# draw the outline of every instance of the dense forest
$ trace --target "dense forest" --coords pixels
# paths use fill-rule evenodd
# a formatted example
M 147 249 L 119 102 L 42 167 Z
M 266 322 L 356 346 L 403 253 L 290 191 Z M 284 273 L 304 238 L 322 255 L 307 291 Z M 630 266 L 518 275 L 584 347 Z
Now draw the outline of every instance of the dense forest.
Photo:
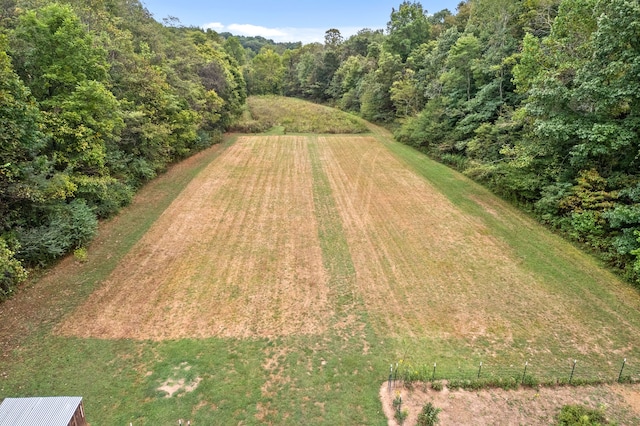
M 225 40 L 214 32 L 190 28 L 178 28 L 160 25 L 137 0 L 74 0 L 59 3 L 43 0 L 6 0 L 0 3 L 0 267 L 0 300 L 7 297 L 26 276 L 26 269 L 45 265 L 75 249 L 81 257 L 83 248 L 96 232 L 99 219 L 110 217 L 130 201 L 136 189 L 162 171 L 170 164 L 220 140 L 221 135 L 242 111 L 246 97 L 246 88 L 240 65 L 225 49 Z
M 216 142 L 242 112 L 247 94 L 280 94 L 329 104 L 393 128 L 396 138 L 465 173 L 598 255 L 632 282 L 640 284 L 640 3 L 629 0 L 470 0 L 461 2 L 455 11 L 426 11 L 420 3 L 406 1 L 391 11 L 387 29 L 363 29 L 345 40 L 337 29 L 328 29 L 323 44 L 278 44 L 262 38 L 247 38 L 156 22 L 138 0 L 1 0 L 0 5 L 0 301 L 26 277 L 26 268 L 45 265 L 65 254 L 83 248 L 96 232 L 98 220 L 112 216 L 130 201 L 136 189 L 172 163 Z

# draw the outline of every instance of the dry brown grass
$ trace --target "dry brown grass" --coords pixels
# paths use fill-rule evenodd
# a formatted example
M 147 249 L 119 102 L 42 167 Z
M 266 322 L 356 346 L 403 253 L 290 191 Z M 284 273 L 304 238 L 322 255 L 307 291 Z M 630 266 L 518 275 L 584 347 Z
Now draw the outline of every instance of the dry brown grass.
M 326 279 L 313 211 L 310 165 L 304 137 L 253 137 L 240 139 L 191 182 L 99 289 L 57 329 L 64 335 L 109 338 L 166 339 L 186 337 L 247 337 L 318 333 L 324 330 L 328 314 Z
M 525 345 L 529 355 L 563 346 L 572 355 L 621 351 L 605 332 L 600 334 L 602 319 L 588 316 L 595 312 L 611 321 L 626 324 L 625 311 L 638 304 L 638 297 L 625 300 L 622 293 L 610 296 L 617 299 L 614 304 L 582 289 L 563 288 L 525 267 L 518 252 L 489 228 L 484 218 L 461 210 L 372 136 L 329 136 L 316 139 L 298 136 L 259 136 L 241 138 L 203 171 L 180 195 L 91 298 L 57 329 L 62 334 L 110 338 L 167 339 L 186 337 L 263 337 L 323 333 L 336 307 L 325 269 L 313 196 L 314 180 L 310 164 L 309 143 L 314 144 L 332 193 L 355 269 L 354 293 L 363 301 L 376 333 L 396 339 L 423 338 L 472 344 L 479 338 L 489 355 L 511 353 L 515 341 Z M 485 202 L 487 212 L 497 217 L 512 214 L 503 205 Z M 513 232 L 533 226 L 527 219 L 512 213 Z M 633 324 L 616 332 L 632 343 Z M 611 309 L 616 304 L 625 310 Z
M 577 353 L 587 353 L 607 346 L 607 337 L 593 332 L 599 328 L 598 319 L 585 317 L 581 310 L 600 304 L 603 311 L 624 323 L 624 315 L 613 310 L 603 302 L 586 293 L 579 299 L 575 290 L 555 291 L 556 283 L 549 289 L 543 278 L 522 265 L 522 260 L 504 240 L 495 236 L 481 217 L 465 213 L 372 137 L 348 137 L 336 136 L 320 138 L 321 153 L 342 220 L 357 276 L 358 290 L 364 299 L 370 318 L 379 334 L 400 338 L 426 337 L 436 339 L 461 339 L 470 343 L 480 336 L 490 343 L 493 352 L 508 352 L 515 339 L 532 342 L 534 348 L 542 350 L 540 336 L 560 342 L 567 347 L 573 346 Z M 515 228 L 533 226 L 524 216 L 519 215 Z M 494 214 L 503 215 L 510 210 L 496 205 Z

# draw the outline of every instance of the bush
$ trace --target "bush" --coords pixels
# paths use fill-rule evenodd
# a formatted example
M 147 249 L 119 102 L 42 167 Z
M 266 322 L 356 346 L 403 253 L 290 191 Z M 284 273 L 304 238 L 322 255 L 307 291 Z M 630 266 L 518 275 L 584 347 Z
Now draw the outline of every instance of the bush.
M 76 197 L 85 200 L 99 218 L 107 218 L 117 214 L 121 207 L 127 205 L 131 202 L 133 195 L 133 191 L 131 187 L 111 177 L 99 177 L 79 176 L 74 178 L 74 182 L 77 186 Z
M 558 416 L 558 426 L 592 426 L 605 425 L 609 424 L 602 410 L 597 410 L 578 405 L 564 405 Z
M 82 247 L 78 248 L 76 248 L 73 253 L 75 259 L 76 259 L 81 262 L 86 262 L 88 257 L 88 253 L 86 248 Z
M 395 413 L 394 416 L 396 420 L 397 420 L 399 424 L 403 424 L 404 422 L 408 416 L 408 412 L 406 409 L 402 411 L 402 400 L 401 395 L 397 392 L 396 396 L 392 402 L 394 409 Z
M 56 206 L 51 210 L 47 217 L 48 222 L 38 227 L 19 231 L 18 237 L 21 247 L 17 254 L 30 265 L 44 265 L 62 256 L 75 248 L 81 247 L 91 240 L 97 231 L 98 222 L 96 216 L 83 200 L 75 200 L 70 203 Z
M 7 242 L 2 238 L 0 238 L 0 301 L 7 299 L 13 292 L 19 283 L 25 280 L 27 276 L 27 273 L 20 262 L 14 257 L 15 253 L 9 248 Z
M 522 381 L 522 385 L 525 386 L 533 388 L 537 387 L 540 383 L 539 380 L 532 376 L 527 374 L 523 377 Z
M 438 419 L 438 415 L 441 410 L 440 408 L 436 408 L 431 402 L 428 402 L 423 408 L 418 416 L 417 421 L 417 426 L 432 426 L 437 424 L 439 420 Z
M 404 409 L 405 410 L 397 410 L 394 416 L 398 423 L 402 425 L 408 416 L 408 410 Z

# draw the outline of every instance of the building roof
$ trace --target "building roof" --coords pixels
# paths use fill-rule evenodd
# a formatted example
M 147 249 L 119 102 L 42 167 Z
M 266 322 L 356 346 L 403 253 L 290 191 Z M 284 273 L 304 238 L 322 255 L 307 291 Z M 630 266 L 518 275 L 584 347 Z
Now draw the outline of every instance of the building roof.
M 82 401 L 82 397 L 32 397 L 28 398 L 5 398 L 0 407 L 0 426 L 68 426 L 75 412 Z

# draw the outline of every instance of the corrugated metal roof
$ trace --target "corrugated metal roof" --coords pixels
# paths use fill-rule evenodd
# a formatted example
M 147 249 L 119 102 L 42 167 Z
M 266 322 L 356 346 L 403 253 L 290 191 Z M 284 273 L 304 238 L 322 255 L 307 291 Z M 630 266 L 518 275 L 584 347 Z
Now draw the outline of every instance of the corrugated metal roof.
M 82 397 L 32 397 L 28 398 L 6 398 L 0 405 L 0 426 L 67 426 L 76 410 L 82 401 Z

